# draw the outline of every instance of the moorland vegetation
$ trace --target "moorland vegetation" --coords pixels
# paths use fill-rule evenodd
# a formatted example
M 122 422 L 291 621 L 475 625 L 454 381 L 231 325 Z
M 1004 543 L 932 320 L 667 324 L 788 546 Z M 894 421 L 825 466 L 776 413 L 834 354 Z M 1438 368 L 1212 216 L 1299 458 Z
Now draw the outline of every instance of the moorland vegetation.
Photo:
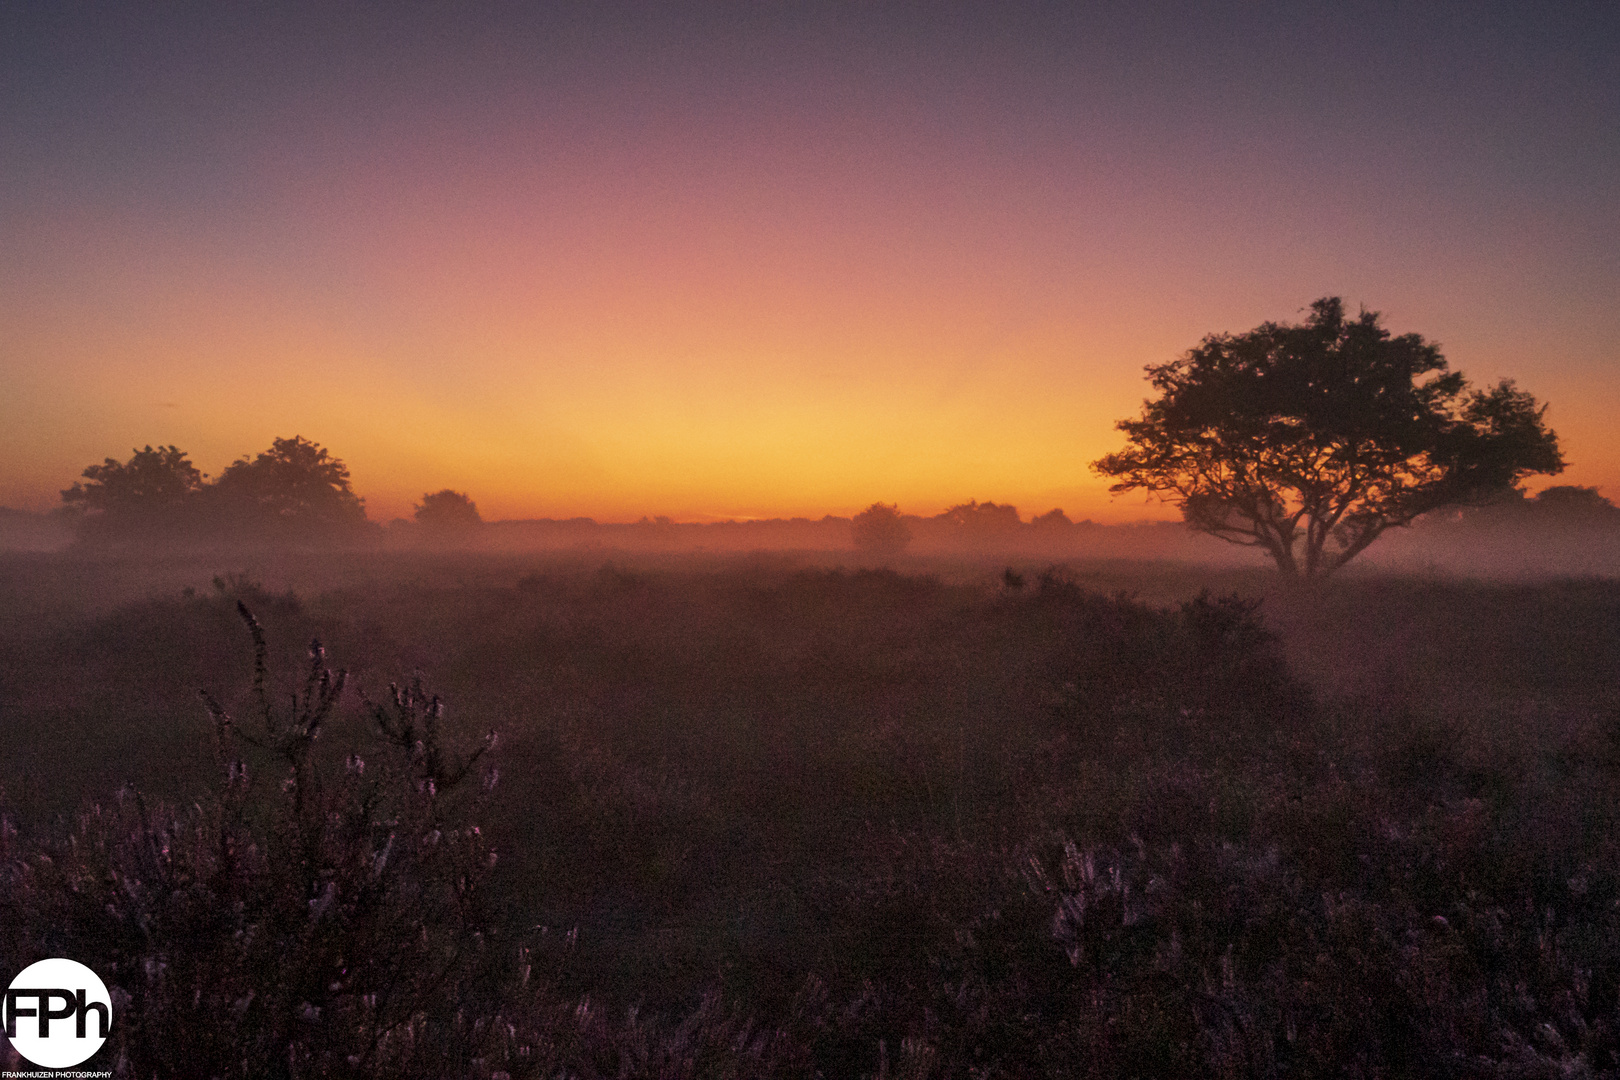
M 1099 527 L 976 499 L 923 519 L 878 502 L 852 519 L 755 523 L 485 523 L 470 495 L 444 488 L 387 532 L 368 520 L 341 459 L 297 436 L 208 479 L 172 444 L 92 467 L 62 495 L 78 540 L 66 553 L 0 556 L 0 959 L 9 971 L 50 955 L 86 962 L 111 986 L 116 1021 L 100 1062 L 118 1075 L 337 1077 L 1567 1077 L 1620 1075 L 1620 589 L 1611 577 L 1488 583 L 1334 572 L 1393 529 L 1458 550 L 1469 537 L 1532 549 L 1553 534 L 1584 551 L 1615 548 L 1618 511 L 1591 487 L 1523 493 L 1521 480 L 1564 465 L 1541 405 L 1508 382 L 1471 394 L 1433 346 L 1325 298 L 1304 324 L 1215 337 L 1149 375 L 1160 392 L 1099 471 L 1177 501 L 1192 529 L 1261 551 L 1284 573 L 1120 562 L 1051 565 Z M 694 537 L 727 546 L 820 547 L 818 554 L 671 554 Z M 499 552 L 522 528 L 571 552 Z M 300 591 L 216 566 L 251 559 Z
M 10 967 L 44 955 L 73 955 L 103 972 L 119 1007 L 106 1065 L 129 1075 L 442 1076 L 1579 1076 L 1620 1070 L 1620 789 L 1620 593 L 1611 581 L 1515 585 L 1346 577 L 1327 593 L 1294 594 L 1249 573 L 1026 569 L 979 580 L 803 567 L 785 559 L 651 564 L 418 559 L 302 599 L 234 575 L 37 631 L 11 624 L 0 645 L 6 719 L 27 750 L 7 758 L 0 949 Z M 1147 604 L 1116 592 L 1157 582 L 1183 599 Z

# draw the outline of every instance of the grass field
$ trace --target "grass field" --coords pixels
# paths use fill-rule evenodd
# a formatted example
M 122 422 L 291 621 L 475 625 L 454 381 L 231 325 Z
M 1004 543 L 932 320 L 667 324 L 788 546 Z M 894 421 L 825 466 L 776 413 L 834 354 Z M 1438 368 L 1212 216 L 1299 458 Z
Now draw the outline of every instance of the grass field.
M 124 996 L 115 1042 L 135 1074 L 263 1074 L 248 1045 L 286 1075 L 1611 1076 L 1620 1066 L 1620 583 L 1603 579 L 1509 583 L 1364 575 L 1294 590 L 1261 572 L 1119 561 L 1055 567 L 913 561 L 899 570 L 846 569 L 820 556 L 593 555 L 288 559 L 229 575 L 203 563 L 98 563 L 41 553 L 0 561 L 0 776 L 7 804 L 0 939 L 7 968 L 50 954 L 92 962 Z M 499 741 L 451 792 L 452 768 L 406 739 L 389 744 L 365 699 L 423 726 L 423 702 L 393 702 L 387 688 L 416 674 L 444 702 L 443 762 L 466 761 L 497 730 Z M 215 750 L 203 689 L 252 734 L 254 651 L 238 602 L 262 625 L 277 736 Z M 288 748 L 314 637 L 349 681 L 305 759 Z M 251 780 L 226 782 L 237 754 Z

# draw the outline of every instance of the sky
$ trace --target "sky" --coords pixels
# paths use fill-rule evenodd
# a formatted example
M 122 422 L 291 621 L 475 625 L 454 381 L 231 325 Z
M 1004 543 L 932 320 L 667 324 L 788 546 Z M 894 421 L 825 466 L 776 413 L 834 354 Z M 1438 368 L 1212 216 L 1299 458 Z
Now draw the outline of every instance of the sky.
M 1087 464 L 1123 444 L 1113 425 L 1141 408 L 1145 366 L 1175 359 L 1207 334 L 1296 319 L 1321 295 L 1382 312 L 1390 329 L 1427 336 L 1478 386 L 1509 375 L 1547 404 L 1570 467 L 1551 483 L 1595 484 L 1620 502 L 1620 19 L 1615 3 L 1251 3 L 1247 4 L 515 3 L 130 4 L 11 0 L 0 8 L 0 506 L 48 510 L 87 465 L 148 445 L 178 445 L 208 474 L 297 433 L 344 459 L 373 519 L 407 516 L 426 491 L 467 491 L 488 518 L 669 515 L 680 521 L 852 513 L 878 499 L 924 515 L 973 498 L 1108 522 L 1175 515 L 1138 494 L 1113 497 Z

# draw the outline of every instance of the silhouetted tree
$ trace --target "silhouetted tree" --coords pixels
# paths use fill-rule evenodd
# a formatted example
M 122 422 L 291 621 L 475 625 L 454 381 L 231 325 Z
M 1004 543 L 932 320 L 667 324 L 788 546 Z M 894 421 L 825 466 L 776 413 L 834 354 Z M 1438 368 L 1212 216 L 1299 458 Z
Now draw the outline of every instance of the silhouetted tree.
M 1544 423 L 1545 408 L 1507 379 L 1489 390 L 1469 392 L 1462 373 L 1450 371 L 1437 346 L 1414 333 L 1392 338 L 1373 311 L 1348 320 L 1339 297 L 1318 299 L 1303 325 L 1267 323 L 1243 335 L 1211 335 L 1180 359 L 1146 369 L 1160 398 L 1144 402 L 1141 418 L 1116 425 L 1128 436 L 1127 448 L 1093 462 L 1094 470 L 1117 479 L 1112 492 L 1145 489 L 1179 502 L 1190 527 L 1236 544 L 1263 548 L 1287 575 L 1322 576 L 1347 563 L 1386 531 L 1443 506 L 1471 503 L 1513 487 L 1527 474 L 1560 472 L 1564 465 L 1556 436 Z
M 424 495 L 420 504 L 415 505 L 414 519 L 425 528 L 436 531 L 451 532 L 472 530 L 482 526 L 483 522 L 476 505 L 467 494 L 447 489 Z
M 1564 520 L 1613 522 L 1620 514 L 1620 510 L 1595 487 L 1572 485 L 1557 485 L 1545 489 L 1536 496 L 1534 502 L 1539 510 Z
M 231 464 L 212 487 L 227 514 L 241 524 L 270 531 L 279 538 L 322 536 L 357 530 L 366 525 L 364 502 L 351 491 L 348 467 L 316 443 L 298 436 L 274 439 L 272 447 L 251 460 L 245 457 Z
M 155 448 L 149 445 L 133 452 L 127 464 L 108 457 L 103 464 L 89 466 L 81 473 L 87 483 L 76 483 L 61 492 L 64 508 L 78 517 L 77 529 L 81 538 L 100 540 L 124 539 L 173 530 L 183 525 L 203 484 L 202 474 L 192 465 L 185 452 L 172 445 Z
M 1073 524 L 1072 520 L 1067 516 L 1061 508 L 1056 508 L 1044 514 L 1033 517 L 1030 524 L 1038 528 L 1053 528 L 1066 527 Z
M 952 534 L 968 539 L 985 538 L 1017 532 L 1021 522 L 1016 507 L 1008 504 L 999 505 L 991 501 L 978 503 L 975 499 L 966 504 L 961 504 L 951 507 L 935 519 L 942 522 Z
M 897 504 L 874 503 L 852 519 L 852 536 L 855 547 L 861 552 L 878 557 L 892 557 L 901 553 L 911 541 L 911 531 L 899 514 Z

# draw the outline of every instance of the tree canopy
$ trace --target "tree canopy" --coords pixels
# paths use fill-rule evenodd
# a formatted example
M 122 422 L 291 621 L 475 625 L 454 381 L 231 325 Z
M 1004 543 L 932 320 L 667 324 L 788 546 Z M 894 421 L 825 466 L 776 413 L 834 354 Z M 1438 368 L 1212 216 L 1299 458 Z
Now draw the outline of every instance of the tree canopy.
M 425 528 L 440 531 L 463 531 L 483 526 L 483 520 L 474 501 L 467 494 L 447 488 L 434 493 L 424 494 L 421 503 L 414 506 L 414 519 Z
M 885 558 L 897 556 L 908 546 L 912 538 L 911 530 L 899 514 L 897 505 L 875 503 L 852 518 L 852 540 L 857 549 L 869 555 Z
M 90 465 L 81 474 L 88 483 L 76 483 L 61 492 L 64 504 L 87 512 L 123 516 L 146 516 L 160 514 L 182 504 L 202 487 L 202 475 L 189 460 L 185 452 L 172 445 L 155 448 L 148 444 L 143 450 L 132 450 L 132 457 L 127 464 L 108 457 L 102 465 Z
M 1577 520 L 1610 521 L 1615 518 L 1617 510 L 1614 504 L 1595 487 L 1572 485 L 1557 485 L 1542 490 L 1534 499 L 1537 508 L 1546 514 L 1564 520 Z
M 274 438 L 271 448 L 250 460 L 244 457 L 228 466 L 217 482 L 216 489 L 233 513 L 306 531 L 356 526 L 366 522 L 363 500 L 352 492 L 348 467 L 317 444 L 296 435 L 291 438 Z
M 1144 402 L 1141 417 L 1116 424 L 1129 438 L 1126 448 L 1092 463 L 1097 472 L 1117 479 L 1111 491 L 1147 490 L 1179 503 L 1190 527 L 1230 542 L 1264 549 L 1285 574 L 1319 578 L 1350 561 L 1385 532 L 1442 506 L 1474 503 L 1513 488 L 1527 475 L 1560 473 L 1564 465 L 1556 434 L 1544 424 L 1546 408 L 1508 379 L 1487 390 L 1470 390 L 1462 373 L 1451 371 L 1438 346 L 1414 333 L 1393 337 L 1371 310 L 1349 319 L 1339 297 L 1316 300 L 1303 324 L 1265 323 L 1246 334 L 1212 334 L 1178 360 L 1146 368 L 1158 398 Z
M 93 544 L 210 543 L 229 541 L 255 544 L 335 540 L 360 536 L 368 526 L 363 501 L 351 491 L 347 466 L 317 444 L 298 436 L 275 439 L 270 449 L 251 459 L 244 457 L 230 465 L 217 480 L 209 483 L 177 446 L 144 447 L 123 463 L 110 458 L 84 469 L 83 480 L 62 492 L 64 508 L 78 516 L 79 539 Z
M 975 499 L 966 504 L 953 505 L 938 517 L 959 535 L 976 539 L 982 539 L 1018 531 L 1021 522 L 1016 506 L 1008 504 L 997 504 L 991 500 L 980 504 Z
M 1039 529 L 1051 529 L 1067 527 L 1073 524 L 1072 520 L 1067 516 L 1061 508 L 1055 508 L 1047 513 L 1038 515 L 1032 518 L 1030 524 Z
M 127 464 L 107 457 L 102 464 L 89 466 L 82 472 L 83 482 L 77 482 L 61 492 L 64 508 L 77 517 L 79 535 L 103 541 L 129 540 L 154 542 L 193 523 L 191 515 L 197 496 L 204 486 L 203 477 L 184 452 L 175 446 L 146 447 L 133 451 Z

